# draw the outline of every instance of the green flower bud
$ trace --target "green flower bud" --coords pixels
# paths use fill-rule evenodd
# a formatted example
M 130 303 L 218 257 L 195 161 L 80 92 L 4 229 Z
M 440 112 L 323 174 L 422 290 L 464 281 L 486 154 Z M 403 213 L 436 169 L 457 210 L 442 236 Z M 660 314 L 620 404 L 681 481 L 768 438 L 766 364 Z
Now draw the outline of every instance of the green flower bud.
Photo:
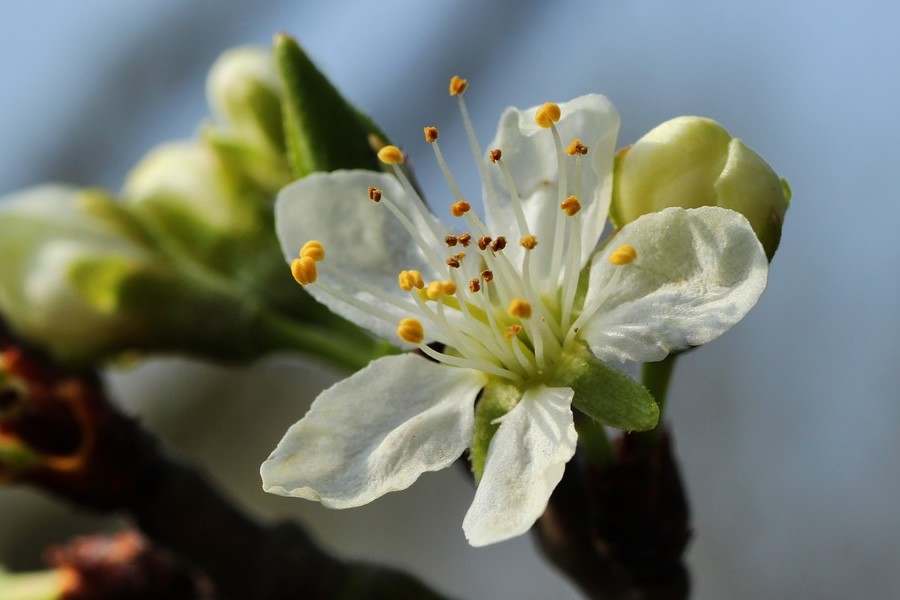
M 747 218 L 762 244 L 770 261 L 776 250 L 780 239 L 783 220 L 790 200 L 790 191 L 786 184 L 760 156 L 714 121 L 702 117 L 682 116 L 663 123 L 646 134 L 632 146 L 619 152 L 616 158 L 611 219 L 618 228 L 645 214 L 673 206 L 688 208 L 703 206 L 718 206 L 740 212 Z
M 82 355 L 91 356 L 103 354 L 122 339 L 137 334 L 145 325 L 130 318 L 120 310 L 121 292 L 125 282 L 153 269 L 153 255 L 146 247 L 139 231 L 134 229 L 112 201 L 100 191 L 83 191 L 59 185 L 45 185 L 24 190 L 7 197 L 0 205 L 0 254 L 5 262 L 0 274 L 0 311 L 19 334 L 41 345 L 62 360 L 73 360 Z
M 282 122 L 278 74 L 271 53 L 255 46 L 243 46 L 226 51 L 215 62 L 209 73 L 206 86 L 208 102 L 214 114 L 221 122 L 225 130 L 252 146 L 264 145 L 282 155 L 285 150 Z

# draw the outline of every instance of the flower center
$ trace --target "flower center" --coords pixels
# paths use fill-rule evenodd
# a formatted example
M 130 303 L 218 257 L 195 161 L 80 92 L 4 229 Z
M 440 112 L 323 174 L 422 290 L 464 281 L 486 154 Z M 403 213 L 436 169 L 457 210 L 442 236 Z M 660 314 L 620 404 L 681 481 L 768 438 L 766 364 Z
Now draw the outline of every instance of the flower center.
M 563 117 L 559 106 L 548 102 L 537 110 L 534 121 L 552 135 L 559 174 L 555 198 L 558 209 L 549 213 L 553 223 L 540 223 L 545 239 L 539 239 L 526 216 L 526 210 L 501 149 L 492 149 L 485 161 L 463 98 L 468 83 L 456 76 L 450 82 L 450 94 L 457 98 L 463 123 L 488 199 L 511 207 L 516 223 L 496 224 L 510 229 L 492 232 L 471 209 L 449 169 L 438 144 L 439 130 L 434 126 L 424 127 L 424 138 L 433 148 L 435 157 L 454 198 L 450 213 L 464 224 L 451 234 L 439 228 L 403 170 L 404 154 L 397 146 L 385 146 L 377 153 L 380 160 L 392 168 L 405 193 L 412 199 L 413 215 L 376 187 L 367 189 L 368 198 L 389 210 L 413 239 L 436 278 L 430 282 L 417 270 L 402 270 L 398 275 L 398 287 L 410 295 L 410 303 L 327 265 L 324 248 L 316 241 L 306 243 L 291 266 L 295 279 L 303 286 L 317 281 L 317 265 L 376 300 L 367 302 L 331 285 L 326 291 L 372 315 L 394 322 L 398 338 L 417 347 L 433 359 L 449 365 L 476 369 L 523 385 L 551 379 L 555 366 L 574 340 L 587 315 L 575 304 L 582 261 L 581 214 L 582 159 L 589 149 L 577 138 L 564 148 L 556 123 Z M 634 248 L 624 245 L 609 258 L 613 265 L 625 265 L 636 259 Z M 488 172 L 492 167 L 500 170 L 506 189 L 496 190 Z M 410 313 L 398 322 L 381 302 Z M 539 247 L 548 259 L 536 270 L 534 254 Z M 573 181 L 568 182 L 568 161 L 574 161 Z M 517 243 L 522 249 L 510 254 L 507 246 Z

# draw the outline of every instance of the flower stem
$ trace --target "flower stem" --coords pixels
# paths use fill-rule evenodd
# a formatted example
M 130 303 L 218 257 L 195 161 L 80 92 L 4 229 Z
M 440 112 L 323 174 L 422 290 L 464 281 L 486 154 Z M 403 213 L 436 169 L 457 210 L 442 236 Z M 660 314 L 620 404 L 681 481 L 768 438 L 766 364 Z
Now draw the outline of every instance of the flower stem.
M 674 353 L 669 355 L 661 361 L 643 364 L 641 374 L 641 382 L 653 396 L 658 405 L 660 416 L 657 426 L 652 430 L 636 433 L 640 444 L 648 450 L 653 448 L 658 444 L 660 437 L 665 430 L 664 419 L 666 402 L 669 385 L 678 354 Z

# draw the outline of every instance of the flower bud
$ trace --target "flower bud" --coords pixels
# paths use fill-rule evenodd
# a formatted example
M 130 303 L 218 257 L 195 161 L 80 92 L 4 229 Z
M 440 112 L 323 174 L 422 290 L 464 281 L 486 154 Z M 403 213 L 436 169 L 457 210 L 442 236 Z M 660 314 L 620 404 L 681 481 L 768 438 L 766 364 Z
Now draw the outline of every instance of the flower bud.
M 255 146 L 262 145 L 283 155 L 285 148 L 282 124 L 281 101 L 277 69 L 270 52 L 256 46 L 244 46 L 227 50 L 215 62 L 209 73 L 206 86 L 208 102 L 214 114 L 231 133 L 248 145 Z
M 132 228 L 114 203 L 101 192 L 56 185 L 45 185 L 17 192 L 0 202 L 0 253 L 4 262 L 0 275 L 0 311 L 19 334 L 41 345 L 59 358 L 65 360 L 102 354 L 124 337 L 134 335 L 146 325 L 124 313 L 122 291 L 127 282 L 152 269 L 153 255 L 143 244 L 139 230 Z
M 776 250 L 780 239 L 783 220 L 790 198 L 790 191 L 786 184 L 760 156 L 714 121 L 702 117 L 682 116 L 663 123 L 646 134 L 632 146 L 619 152 L 616 159 L 611 218 L 618 228 L 646 213 L 658 211 L 671 206 L 690 208 L 709 205 L 735 210 L 746 217 L 760 240 L 770 261 Z

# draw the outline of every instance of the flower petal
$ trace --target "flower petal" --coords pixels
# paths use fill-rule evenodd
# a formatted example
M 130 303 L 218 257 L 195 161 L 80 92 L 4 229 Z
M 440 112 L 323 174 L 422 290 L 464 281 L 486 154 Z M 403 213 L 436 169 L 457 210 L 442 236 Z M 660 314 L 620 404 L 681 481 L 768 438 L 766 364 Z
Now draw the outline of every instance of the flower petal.
M 570 388 L 552 388 L 541 386 L 526 391 L 518 405 L 503 417 L 500 426 L 491 442 L 483 475 L 472 504 L 464 519 L 463 528 L 467 538 L 473 546 L 481 546 L 502 541 L 526 532 L 545 509 L 552 492 L 562 477 L 565 465 L 574 454 L 577 440 L 570 406 L 574 393 Z
M 603 360 L 657 361 L 673 351 L 710 342 L 741 320 L 755 304 L 765 287 L 767 278 L 767 260 L 761 245 L 746 219 L 737 212 L 715 207 L 692 209 L 671 208 L 643 216 L 623 228 L 592 264 L 585 311 L 595 311 L 594 315 L 582 329 L 581 334 L 597 357 Z M 631 263 L 617 266 L 609 262 L 610 253 L 626 244 L 636 248 L 637 258 Z
M 502 160 L 509 168 L 521 199 L 531 233 L 537 236 L 540 243 L 534 252 L 534 268 L 540 276 L 549 266 L 553 228 L 558 210 L 557 187 L 559 173 L 556 149 L 551 132 L 536 125 L 535 114 L 539 106 L 525 110 L 508 108 L 501 118 L 497 133 L 490 147 L 502 149 Z M 560 105 L 562 117 L 556 125 L 565 146 L 578 137 L 589 149 L 583 164 L 580 200 L 582 207 L 578 221 L 581 227 L 582 268 L 586 263 L 601 235 L 607 216 L 611 195 L 615 142 L 619 127 L 619 115 L 608 98 L 598 95 L 585 95 Z M 499 168 L 491 168 L 491 185 L 501 199 L 487 197 L 486 202 L 486 220 L 491 231 L 501 233 L 503 228 L 514 228 L 513 238 L 518 239 L 524 234 L 519 230 L 511 204 L 507 200 L 507 185 Z M 575 194 L 575 159 L 565 155 L 568 189 L 566 195 Z M 523 250 L 517 246 L 510 245 L 506 252 L 518 257 Z
M 318 240 L 324 245 L 326 256 L 319 269 L 318 280 L 369 305 L 375 304 L 392 316 L 391 320 L 383 318 L 331 294 L 314 283 L 305 287 L 308 292 L 334 312 L 386 339 L 396 341 L 396 327 L 400 319 L 418 311 L 408 292 L 398 289 L 397 277 L 400 270 L 417 269 L 427 279 L 435 279 L 436 275 L 415 241 L 383 203 L 375 203 L 368 199 L 367 191 L 370 186 L 377 187 L 410 218 L 417 230 L 427 234 L 433 227 L 442 232 L 447 228 L 429 214 L 425 218 L 413 204 L 417 200 L 408 196 L 395 177 L 381 173 L 358 170 L 312 174 L 286 187 L 279 193 L 275 208 L 277 233 L 287 261 L 293 260 L 304 243 L 310 240 Z M 328 270 L 333 267 L 377 289 L 407 309 L 398 307 L 358 288 Z
M 441 366 L 412 353 L 378 359 L 362 370 L 321 393 L 305 417 L 291 427 L 261 469 L 263 487 L 267 492 L 319 501 L 328 508 L 345 508 L 363 505 L 387 493 L 408 488 L 422 473 L 442 469 L 453 463 L 471 442 L 473 430 L 473 406 L 476 395 L 486 382 L 483 374 L 471 370 Z

